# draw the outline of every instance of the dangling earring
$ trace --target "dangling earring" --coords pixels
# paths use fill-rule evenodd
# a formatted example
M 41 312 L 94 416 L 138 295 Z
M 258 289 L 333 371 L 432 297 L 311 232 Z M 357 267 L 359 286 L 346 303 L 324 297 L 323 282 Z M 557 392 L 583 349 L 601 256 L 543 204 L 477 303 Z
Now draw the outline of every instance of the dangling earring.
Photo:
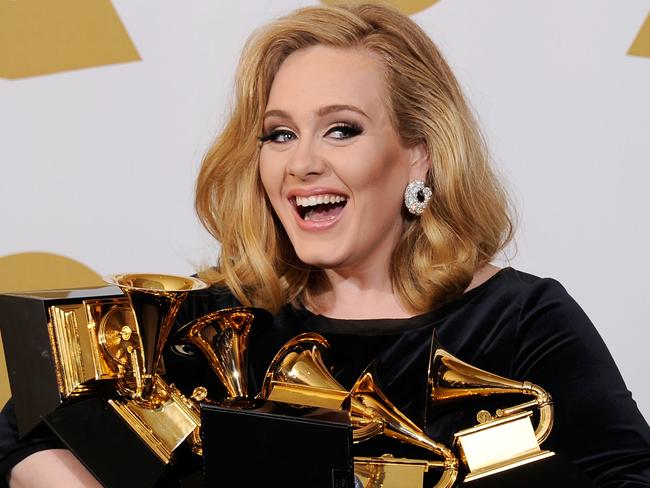
M 409 183 L 406 188 L 404 195 L 405 205 L 410 213 L 418 216 L 422 214 L 432 196 L 432 191 L 430 187 L 426 186 L 423 181 L 416 180 Z

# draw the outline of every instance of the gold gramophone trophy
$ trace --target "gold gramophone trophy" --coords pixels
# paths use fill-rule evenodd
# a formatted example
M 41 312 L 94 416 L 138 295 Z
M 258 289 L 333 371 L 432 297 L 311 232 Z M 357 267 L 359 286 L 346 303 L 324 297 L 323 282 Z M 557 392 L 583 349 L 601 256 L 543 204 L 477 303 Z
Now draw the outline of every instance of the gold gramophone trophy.
M 104 341 L 109 351 L 122 346 L 122 354 L 127 360 L 121 369 L 122 373 L 115 384 L 121 398 L 108 400 L 109 404 L 140 438 L 165 464 L 170 462 L 174 450 L 200 427 L 199 411 L 195 403 L 185 397 L 172 385 L 168 385 L 160 375 L 161 356 L 176 315 L 188 292 L 206 288 L 207 284 L 195 278 L 166 275 L 140 274 L 121 274 L 104 278 L 108 283 L 118 286 L 126 296 L 134 313 L 136 331 L 120 330 L 119 337 L 109 336 Z M 134 332 L 136 342 L 130 340 Z
M 247 350 L 251 329 L 255 323 L 269 323 L 272 319 L 271 313 L 263 309 L 242 307 L 231 307 L 210 312 L 182 326 L 176 333 L 172 342 L 176 348 L 189 345 L 201 351 L 212 369 L 227 391 L 227 397 L 218 399 L 210 397 L 206 387 L 196 386 L 190 398 L 195 401 L 195 411 L 199 411 L 199 402 L 237 406 L 247 405 L 251 400 L 248 389 L 247 362 Z M 189 440 L 194 454 L 203 455 L 199 417 L 199 424 Z
M 265 309 L 240 307 L 232 307 L 211 312 L 184 325 L 177 333 L 173 341 L 175 345 L 192 345 L 202 352 L 211 367 L 227 391 L 227 397 L 217 401 L 222 402 L 244 402 L 250 399 L 248 388 L 247 363 L 247 351 L 251 330 L 255 323 L 271 323 L 272 315 Z M 207 398 L 208 392 L 202 387 L 197 387 L 193 396 L 198 399 L 213 402 L 218 400 Z
M 172 459 L 172 453 L 199 425 L 198 406 L 161 378 L 161 355 L 175 315 L 187 293 L 207 287 L 204 282 L 193 278 L 153 274 L 121 274 L 106 279 L 113 287 L 38 291 L 18 294 L 0 295 L 0 318 L 19 435 L 25 436 L 44 422 L 97 478 L 106 486 L 152 486 L 163 475 Z
M 431 409 L 438 402 L 444 402 L 458 399 L 499 394 L 521 394 L 534 397 L 530 401 L 511 407 L 497 410 L 494 415 L 485 410 L 479 411 L 477 415 L 478 425 L 456 432 L 454 443 L 458 450 L 461 459 L 469 471 L 464 481 L 470 481 L 553 456 L 554 452 L 541 450 L 540 445 L 549 435 L 553 425 L 553 405 L 550 395 L 538 385 L 525 381 L 515 381 L 480 369 L 466 363 L 455 357 L 441 347 L 434 337 L 432 341 L 432 347 L 428 375 L 427 398 L 427 412 L 424 417 L 431 417 Z M 537 427 L 533 429 L 531 417 L 535 408 L 539 411 L 539 419 Z
M 289 341 L 276 355 L 268 369 L 260 397 L 296 405 L 347 410 L 353 427 L 354 442 L 360 442 L 380 434 L 424 449 L 442 457 L 442 461 L 421 460 L 397 458 L 387 455 L 376 457 L 354 457 L 355 474 L 365 487 L 404 488 L 422 487 L 425 472 L 431 469 L 442 469 L 443 473 L 435 488 L 449 487 L 454 484 L 458 470 L 458 462 L 453 454 L 446 446 L 431 439 L 417 426 L 393 405 L 379 388 L 370 367 L 363 373 L 349 392 L 340 385 L 324 365 L 323 356 L 329 347 L 327 340 L 315 333 L 304 333 Z

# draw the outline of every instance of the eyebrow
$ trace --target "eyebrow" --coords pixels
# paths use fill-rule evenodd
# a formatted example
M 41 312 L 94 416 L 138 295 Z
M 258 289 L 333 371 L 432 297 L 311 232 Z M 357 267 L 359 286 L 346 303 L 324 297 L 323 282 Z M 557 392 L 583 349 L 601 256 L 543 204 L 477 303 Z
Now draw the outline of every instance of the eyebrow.
M 318 115 L 321 116 L 327 115 L 331 113 L 342 111 L 352 111 L 357 113 L 369 119 L 368 115 L 359 108 L 352 105 L 338 104 L 336 105 L 331 105 L 320 108 L 317 112 Z
M 352 105 L 342 104 L 333 104 L 335 105 L 330 105 L 319 108 L 315 113 L 319 116 L 324 116 L 333 113 L 341 111 L 350 111 L 355 112 L 367 118 L 369 118 L 367 114 L 359 108 Z M 264 113 L 263 119 L 273 116 L 290 119 L 292 118 L 288 112 L 281 110 L 270 110 Z

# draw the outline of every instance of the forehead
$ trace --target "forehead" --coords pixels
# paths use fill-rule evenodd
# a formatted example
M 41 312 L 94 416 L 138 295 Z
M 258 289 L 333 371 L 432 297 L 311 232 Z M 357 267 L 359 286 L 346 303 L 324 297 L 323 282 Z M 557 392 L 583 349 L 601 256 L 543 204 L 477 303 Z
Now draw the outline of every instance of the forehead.
M 384 72 L 382 63 L 377 56 L 362 48 L 340 48 L 319 45 L 299 50 L 289 55 L 281 65 L 272 83 L 267 109 L 305 109 L 336 104 L 349 104 L 377 110 L 385 110 L 386 94 L 384 83 Z

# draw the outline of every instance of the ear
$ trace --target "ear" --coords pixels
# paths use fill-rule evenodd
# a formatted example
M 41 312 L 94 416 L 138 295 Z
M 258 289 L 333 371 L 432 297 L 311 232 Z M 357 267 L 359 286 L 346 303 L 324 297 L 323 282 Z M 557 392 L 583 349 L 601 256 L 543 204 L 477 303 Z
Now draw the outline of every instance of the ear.
M 420 143 L 410 148 L 410 156 L 409 181 L 413 181 L 417 180 L 426 182 L 428 173 L 431 168 L 431 161 L 427 147 L 424 143 Z

